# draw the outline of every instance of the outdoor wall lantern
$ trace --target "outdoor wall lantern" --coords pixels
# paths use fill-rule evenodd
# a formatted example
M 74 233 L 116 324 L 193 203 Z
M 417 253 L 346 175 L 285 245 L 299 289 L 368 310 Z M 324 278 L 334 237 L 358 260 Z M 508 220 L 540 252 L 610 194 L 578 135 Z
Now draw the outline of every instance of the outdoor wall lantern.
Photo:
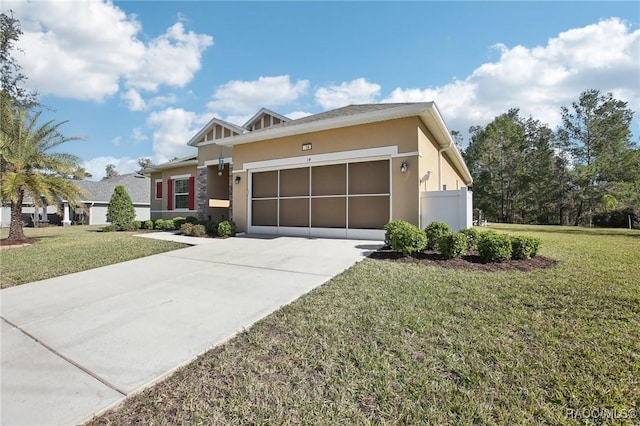
M 222 175 L 224 168 L 224 160 L 221 155 L 221 157 L 219 157 L 218 170 L 218 176 L 222 176 Z
M 406 161 L 402 161 L 400 168 L 401 173 L 406 173 L 408 169 L 408 163 Z
M 235 177 L 235 184 L 239 184 L 241 180 L 241 175 L 240 177 L 239 175 Z

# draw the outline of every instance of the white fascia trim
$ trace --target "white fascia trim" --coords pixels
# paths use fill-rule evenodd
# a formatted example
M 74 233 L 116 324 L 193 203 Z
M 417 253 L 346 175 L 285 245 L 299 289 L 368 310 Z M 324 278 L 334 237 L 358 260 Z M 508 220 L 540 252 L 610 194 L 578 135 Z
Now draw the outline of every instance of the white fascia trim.
M 395 155 L 392 155 L 392 158 L 401 158 L 405 157 L 422 156 L 419 152 L 415 151 L 417 152 L 399 153 Z
M 214 117 L 199 131 L 190 139 L 187 145 L 193 146 L 200 146 L 206 144 L 215 143 L 215 141 L 220 141 L 222 139 L 216 139 L 214 134 L 214 139 L 207 141 L 203 142 L 202 144 L 198 145 L 197 140 L 206 135 L 212 127 L 216 125 L 220 125 L 221 127 L 226 128 L 233 132 L 240 134 L 240 135 L 247 132 L 247 129 L 225 121 L 218 118 Z
M 150 212 L 155 213 L 169 213 L 176 212 L 185 213 L 183 212 L 197 213 L 197 210 L 181 209 L 175 209 L 173 210 L 150 210 Z
M 363 161 L 375 158 L 389 158 L 398 155 L 398 146 L 387 146 L 385 147 L 373 148 L 311 155 L 285 158 L 244 163 L 243 170 L 233 171 L 239 173 L 248 170 L 272 168 L 279 168 L 311 164 L 343 162 L 350 160 L 354 160 Z
M 176 179 L 180 179 L 189 178 L 193 176 L 190 174 L 182 174 L 180 175 L 176 175 L 170 176 L 170 179 L 174 180 Z
M 281 121 L 286 122 L 291 121 L 291 119 L 278 113 L 277 113 L 266 108 L 261 108 L 258 112 L 245 123 L 242 127 L 248 129 L 254 124 L 261 115 L 266 114 L 270 115 L 281 120 Z
M 219 159 L 214 159 L 216 160 L 206 160 L 204 163 L 204 165 L 198 168 L 212 166 L 217 166 L 219 163 Z M 232 157 L 226 157 L 222 159 L 225 164 L 233 164 Z
M 108 205 L 110 201 L 103 201 L 105 200 L 100 201 L 96 200 L 84 200 L 80 202 L 83 204 L 92 204 L 92 205 L 88 207 L 94 207 L 96 203 L 97 204 L 103 204 Z M 148 206 L 152 203 L 148 203 L 138 202 L 132 201 L 132 204 L 137 205 Z M 67 200 L 62 202 L 67 203 Z M 54 205 L 48 205 L 50 206 L 48 207 L 52 206 Z
M 254 142 L 324 130 L 334 129 L 351 126 L 421 115 L 423 113 L 434 106 L 433 102 L 427 102 L 423 103 L 413 104 L 358 114 L 343 116 L 296 125 L 272 128 L 267 128 L 263 130 L 251 132 L 236 136 L 218 144 L 222 146 L 232 146 L 247 143 Z M 199 144 L 202 146 L 208 143 Z

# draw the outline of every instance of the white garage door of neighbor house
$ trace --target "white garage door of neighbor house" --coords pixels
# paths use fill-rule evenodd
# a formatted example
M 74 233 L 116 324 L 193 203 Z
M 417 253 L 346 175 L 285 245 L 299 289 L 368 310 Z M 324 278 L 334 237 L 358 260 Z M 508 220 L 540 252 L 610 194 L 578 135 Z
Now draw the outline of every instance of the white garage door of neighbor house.
M 384 235 L 383 227 L 390 219 L 390 160 L 376 160 L 251 172 L 249 232 L 284 235 L 344 238 L 382 239 Z
M 107 225 L 107 220 L 106 218 L 108 206 L 92 206 L 90 209 L 90 217 L 89 224 L 94 225 Z

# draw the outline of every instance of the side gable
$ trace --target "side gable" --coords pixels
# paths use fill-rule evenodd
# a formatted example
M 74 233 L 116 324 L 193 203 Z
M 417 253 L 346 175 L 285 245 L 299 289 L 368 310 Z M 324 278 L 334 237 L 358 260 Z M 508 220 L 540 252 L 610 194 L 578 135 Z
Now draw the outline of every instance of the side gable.
M 243 126 L 246 130 L 253 131 L 262 129 L 283 123 L 291 121 L 288 117 L 282 115 L 274 112 L 265 108 L 263 108 L 257 113 L 248 121 Z
M 188 145 L 197 146 L 201 143 L 208 142 L 215 142 L 215 141 L 246 133 L 246 129 L 241 127 L 217 118 L 213 118 L 194 136 L 191 139 L 188 143 Z

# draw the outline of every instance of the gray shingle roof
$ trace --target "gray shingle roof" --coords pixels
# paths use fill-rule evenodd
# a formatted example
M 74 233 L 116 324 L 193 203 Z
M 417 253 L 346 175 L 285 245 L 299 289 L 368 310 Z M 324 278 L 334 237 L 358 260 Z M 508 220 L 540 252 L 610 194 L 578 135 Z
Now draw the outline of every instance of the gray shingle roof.
M 87 194 L 83 201 L 103 202 L 108 203 L 110 200 L 114 190 L 117 185 L 123 185 L 127 191 L 131 199 L 134 204 L 146 204 L 150 203 L 150 184 L 151 180 L 147 177 L 133 173 L 112 177 L 112 178 L 99 181 L 75 181 L 75 183 L 83 189 Z
M 350 105 L 340 108 L 316 114 L 285 122 L 262 129 L 256 130 L 250 133 L 253 133 L 270 130 L 280 127 L 289 127 L 314 122 L 330 119 L 338 117 L 342 117 L 382 110 L 408 105 L 415 105 L 415 103 L 382 103 L 380 104 L 368 104 Z

